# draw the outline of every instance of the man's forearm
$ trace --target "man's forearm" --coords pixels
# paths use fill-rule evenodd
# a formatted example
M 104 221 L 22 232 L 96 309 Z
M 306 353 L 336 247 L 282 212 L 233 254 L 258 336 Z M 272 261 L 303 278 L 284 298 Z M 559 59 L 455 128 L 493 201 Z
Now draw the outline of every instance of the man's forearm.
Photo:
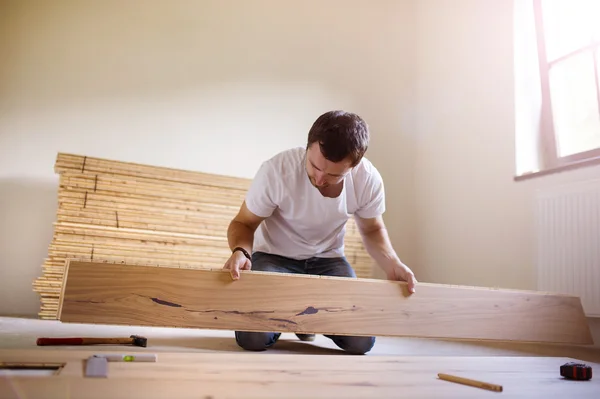
M 404 265 L 392 247 L 387 231 L 386 227 L 381 227 L 364 234 L 363 238 L 366 250 L 369 254 L 386 273 L 388 272 L 397 266 L 403 267 Z
M 254 237 L 254 231 L 249 227 L 243 223 L 233 220 L 230 224 L 228 228 L 228 243 L 231 250 L 237 247 L 241 247 L 245 249 L 250 255 L 252 252 Z

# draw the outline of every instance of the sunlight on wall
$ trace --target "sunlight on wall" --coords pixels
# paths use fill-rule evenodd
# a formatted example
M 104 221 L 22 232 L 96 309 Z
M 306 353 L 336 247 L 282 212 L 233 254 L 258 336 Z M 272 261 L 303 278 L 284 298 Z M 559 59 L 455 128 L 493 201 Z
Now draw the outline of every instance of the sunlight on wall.
M 540 145 L 539 138 L 541 106 L 542 101 L 541 97 L 540 76 L 534 20 L 533 2 L 516 0 L 514 10 L 514 43 L 515 49 L 514 54 L 515 82 L 515 123 L 516 145 L 516 175 L 539 171 L 540 162 L 539 151 Z

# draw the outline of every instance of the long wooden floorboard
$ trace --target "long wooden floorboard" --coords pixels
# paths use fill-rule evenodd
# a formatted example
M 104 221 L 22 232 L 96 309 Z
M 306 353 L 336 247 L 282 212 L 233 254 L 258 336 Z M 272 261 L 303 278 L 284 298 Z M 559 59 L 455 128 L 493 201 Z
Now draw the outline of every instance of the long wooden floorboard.
M 591 333 L 579 297 L 537 292 L 420 283 L 415 294 L 409 295 L 405 283 L 371 279 L 353 279 L 245 271 L 237 281 L 233 281 L 226 270 L 197 270 L 70 260 L 67 265 L 66 278 L 60 300 L 59 319 L 64 322 L 155 326 L 252 331 L 270 331 L 369 336 L 411 336 L 440 338 L 593 344 Z
M 560 377 L 560 365 L 577 359 L 554 357 L 515 357 L 385 356 L 279 355 L 274 357 L 267 354 L 245 353 L 157 353 L 156 363 L 109 362 L 107 378 L 84 378 L 85 359 L 103 350 L 96 350 L 0 350 L 0 361 L 8 363 L 63 363 L 65 367 L 56 375 L 45 377 L 0 377 L 0 397 L 9 399 L 34 398 L 56 399 L 71 398 L 142 398 L 146 399 L 171 397 L 182 398 L 361 398 L 484 398 L 497 396 L 510 398 L 596 398 L 600 388 L 600 380 L 582 381 L 569 381 Z M 438 372 L 503 386 L 501 393 L 463 385 L 438 379 Z M 150 348 L 137 348 L 138 352 L 154 353 Z M 131 352 L 120 350 L 115 353 L 127 354 Z M 595 369 L 599 365 L 589 364 Z

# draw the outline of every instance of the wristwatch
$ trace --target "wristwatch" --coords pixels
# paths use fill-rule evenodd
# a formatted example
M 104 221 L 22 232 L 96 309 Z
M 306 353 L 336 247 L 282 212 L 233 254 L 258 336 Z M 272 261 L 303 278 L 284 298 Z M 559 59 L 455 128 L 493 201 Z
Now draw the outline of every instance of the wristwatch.
M 232 253 L 235 253 L 237 251 L 241 251 L 245 256 L 248 260 L 252 260 L 250 255 L 244 248 L 240 247 L 237 247 L 233 249 Z

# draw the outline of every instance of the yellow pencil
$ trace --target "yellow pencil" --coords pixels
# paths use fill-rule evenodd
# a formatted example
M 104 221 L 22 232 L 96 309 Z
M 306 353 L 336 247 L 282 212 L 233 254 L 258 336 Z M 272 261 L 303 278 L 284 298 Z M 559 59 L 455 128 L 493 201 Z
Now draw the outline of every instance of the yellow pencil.
M 502 392 L 504 388 L 500 385 L 488 383 L 471 379 L 460 377 L 442 373 L 438 373 L 438 377 L 443 380 L 449 381 L 480 388 L 489 390 L 493 391 Z

